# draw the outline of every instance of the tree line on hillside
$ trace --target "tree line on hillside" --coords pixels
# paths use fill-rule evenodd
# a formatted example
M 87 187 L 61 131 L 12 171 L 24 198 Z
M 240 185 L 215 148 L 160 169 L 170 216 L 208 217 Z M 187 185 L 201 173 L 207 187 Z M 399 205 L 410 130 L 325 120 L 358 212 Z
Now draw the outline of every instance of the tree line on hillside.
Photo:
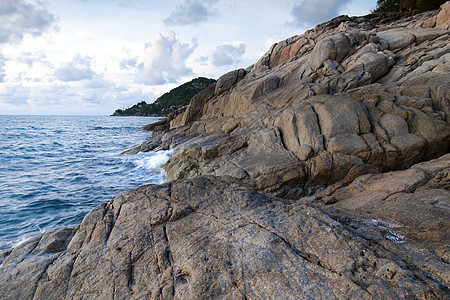
M 438 8 L 448 0 L 377 0 L 377 7 L 373 12 L 407 12 L 418 13 L 427 11 L 431 10 L 440 9 Z
M 166 116 L 170 113 L 184 106 L 188 105 L 192 97 L 217 80 L 203 77 L 198 77 L 171 90 L 160 97 L 154 102 L 149 104 L 145 101 L 141 101 L 134 105 L 125 109 L 117 109 L 111 116 Z

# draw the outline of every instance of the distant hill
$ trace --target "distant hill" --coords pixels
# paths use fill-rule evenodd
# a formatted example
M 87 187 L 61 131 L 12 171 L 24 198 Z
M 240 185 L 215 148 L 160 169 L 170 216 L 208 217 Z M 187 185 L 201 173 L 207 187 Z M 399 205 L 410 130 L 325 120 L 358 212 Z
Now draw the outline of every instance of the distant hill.
M 213 83 L 217 80 L 202 77 L 198 77 L 173 89 L 159 97 L 154 103 L 148 104 L 144 101 L 142 101 L 126 109 L 117 109 L 111 116 L 165 116 L 181 107 L 188 105 L 193 96 L 195 95 L 212 83 Z

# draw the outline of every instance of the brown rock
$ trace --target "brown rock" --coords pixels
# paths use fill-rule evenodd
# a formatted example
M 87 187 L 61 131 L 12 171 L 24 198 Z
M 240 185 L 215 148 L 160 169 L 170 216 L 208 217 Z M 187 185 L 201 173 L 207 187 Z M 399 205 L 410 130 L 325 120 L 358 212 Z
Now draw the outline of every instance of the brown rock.
M 159 186 L 149 185 L 121 194 L 108 204 L 99 206 L 88 214 L 78 227 L 63 234 L 65 241 L 55 254 L 48 253 L 49 235 L 27 242 L 12 252 L 24 251 L 25 256 L 8 256 L 0 269 L 0 299 L 31 298 L 35 299 L 60 298 L 77 299 L 87 297 L 91 299 L 117 298 L 126 299 L 214 299 L 226 297 L 233 298 L 338 298 L 416 297 L 445 298 L 447 294 L 436 281 L 425 276 L 431 270 L 434 277 L 446 280 L 441 273 L 422 267 L 431 265 L 429 261 L 416 265 L 409 257 L 398 259 L 395 251 L 389 252 L 383 248 L 398 244 L 385 236 L 383 247 L 359 237 L 360 233 L 355 233 L 312 206 L 288 203 L 282 200 L 256 193 L 250 188 L 230 179 L 213 177 L 199 177 L 192 180 L 179 181 Z M 40 251 L 23 250 L 36 248 Z
M 400 171 L 376 175 L 365 175 L 358 178 L 351 184 L 335 191 L 332 195 L 333 201 L 325 210 L 330 212 L 336 217 L 349 225 L 354 231 L 359 233 L 366 238 L 383 245 L 390 251 L 400 254 L 404 260 L 416 266 L 419 270 L 436 278 L 447 292 L 450 281 L 448 270 L 448 245 L 450 224 L 448 220 L 450 216 L 450 193 L 448 189 L 448 172 L 450 165 L 450 154 L 436 160 L 416 165 L 405 171 Z
M 442 5 L 439 13 L 436 18 L 436 27 L 440 27 L 448 30 L 450 26 L 450 2 L 448 1 Z

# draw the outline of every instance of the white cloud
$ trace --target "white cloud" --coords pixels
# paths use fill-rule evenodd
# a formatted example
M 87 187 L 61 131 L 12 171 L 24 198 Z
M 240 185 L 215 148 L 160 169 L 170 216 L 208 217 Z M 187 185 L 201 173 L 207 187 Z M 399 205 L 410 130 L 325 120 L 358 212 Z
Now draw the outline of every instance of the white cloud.
M 186 0 L 182 3 L 177 5 L 175 9 L 170 16 L 164 19 L 163 22 L 167 25 L 178 25 L 182 26 L 187 25 L 197 25 L 208 20 L 212 16 L 216 14 L 215 11 L 214 6 L 217 0 Z
M 115 109 L 127 107 L 143 100 L 150 102 L 156 98 L 155 94 L 150 91 L 144 91 L 140 88 L 126 85 L 119 85 L 110 81 L 106 81 L 101 78 L 97 78 L 86 81 L 77 81 L 60 83 L 54 82 L 44 82 L 24 84 L 0 85 L 0 109 L 1 113 L 23 114 L 96 114 L 104 115 L 113 113 Z
M 27 104 L 27 102 L 30 97 L 30 88 L 22 85 L 16 85 L 12 86 L 0 85 L 0 103 L 2 102 L 8 104 L 10 104 L 14 106 L 18 106 L 22 105 Z
M 201 65 L 207 65 L 207 60 L 208 62 L 209 58 L 208 56 L 200 56 L 197 60 L 196 58 L 196 62 L 200 64 Z
M 197 40 L 193 39 L 192 44 L 182 43 L 176 38 L 176 34 L 171 30 L 166 37 L 160 34 L 156 35 L 153 40 L 145 45 L 145 61 L 136 66 L 136 82 L 148 85 L 154 85 L 177 82 L 181 77 L 186 76 L 193 75 L 192 69 L 186 66 L 186 61 L 198 46 Z
M 61 64 L 61 66 L 55 70 L 54 75 L 58 80 L 67 82 L 72 81 L 77 81 L 91 79 L 97 74 L 91 70 L 90 61 L 90 57 L 82 57 L 78 53 L 71 62 L 65 64 Z
M 44 51 L 38 51 L 33 53 L 31 52 L 25 52 L 21 53 L 19 57 L 18 56 L 17 61 L 26 65 L 31 68 L 35 63 L 40 62 L 47 65 L 51 65 L 47 60 L 47 59 L 46 55 Z
M 119 66 L 121 70 L 128 70 L 132 69 L 136 66 L 137 62 L 137 58 L 132 58 L 134 59 L 123 59 L 123 60 L 119 62 Z
M 5 65 L 7 60 L 2 54 L 0 51 L 0 83 L 4 82 L 6 75 L 4 68 Z
M 213 62 L 212 62 L 214 66 L 220 66 L 231 65 L 239 62 L 241 58 L 244 54 L 246 48 L 244 43 L 240 43 L 238 44 L 226 44 L 216 47 L 216 48 L 213 54 Z
M 54 17 L 41 2 L 35 3 L 27 2 L 23 0 L 0 0 L 0 45 L 12 44 L 16 45 L 22 42 L 25 35 L 38 36 L 48 29 L 55 21 Z M 6 73 L 4 67 L 9 58 L 2 53 L 0 48 L 0 83 L 5 82 Z
M 326 21 L 338 15 L 340 10 L 353 0 L 303 0 L 302 2 L 295 4 L 291 11 L 291 15 L 293 16 L 294 20 L 288 23 L 295 26 L 308 26 L 315 25 L 318 23 Z
M 30 3 L 23 0 L 2 0 L 0 3 L 0 43 L 19 43 L 22 41 L 25 34 L 29 34 L 33 36 L 38 36 L 48 29 L 55 20 L 54 16 L 48 12 L 45 6 L 40 2 L 34 3 Z

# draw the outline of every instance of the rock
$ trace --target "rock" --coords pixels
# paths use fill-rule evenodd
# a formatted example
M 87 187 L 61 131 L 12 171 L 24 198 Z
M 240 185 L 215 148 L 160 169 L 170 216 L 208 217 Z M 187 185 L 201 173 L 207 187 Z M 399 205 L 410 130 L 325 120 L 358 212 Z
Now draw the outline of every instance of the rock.
M 242 80 L 245 75 L 245 70 L 243 69 L 238 69 L 240 70 L 235 70 L 228 73 L 220 77 L 217 82 L 215 86 L 215 94 L 217 95 L 223 93 L 223 92 L 228 90 L 234 85 L 241 80 Z
M 265 95 L 279 87 L 280 82 L 280 78 L 276 76 L 270 76 L 262 81 L 256 88 L 253 94 L 252 98 L 255 99 Z
M 163 126 L 167 124 L 167 118 L 165 118 L 161 120 L 154 123 L 149 124 L 142 127 L 141 129 L 148 131 L 152 131 L 159 126 Z M 168 129 L 167 127 L 166 129 Z
M 415 40 L 415 36 L 408 31 L 410 30 L 398 29 L 392 29 L 394 30 L 389 30 L 378 33 L 377 36 L 381 39 L 387 42 L 390 50 L 394 50 L 399 48 L 403 48 L 412 44 Z
M 437 16 L 437 11 L 416 16 L 412 19 L 393 15 L 382 22 L 379 14 L 360 19 L 346 17 L 338 18 L 317 27 L 313 30 L 277 43 L 254 65 L 245 70 L 235 70 L 221 76 L 213 90 L 203 92 L 208 96 L 194 98 L 188 108 L 171 121 L 171 129 L 163 133 L 168 148 L 180 149 L 195 147 L 189 141 L 198 135 L 207 141 L 207 135 L 214 136 L 221 133 L 240 138 L 248 145 L 232 153 L 211 152 L 213 156 L 209 155 L 189 158 L 173 155 L 166 167 L 169 180 L 202 175 L 235 175 L 262 191 L 271 191 L 278 195 L 278 188 L 282 194 L 286 189 L 304 190 L 344 179 L 354 163 L 348 164 L 345 154 L 362 159 L 362 164 L 387 171 L 408 167 L 415 163 L 440 156 L 450 150 L 450 125 L 449 78 L 450 61 L 447 57 L 450 52 L 448 31 L 440 28 L 414 28 L 416 24 Z M 345 167 L 331 177 L 328 164 L 317 157 L 323 154 L 338 160 L 332 164 Z M 277 132 L 277 138 L 259 139 L 269 132 Z M 282 169 L 288 166 L 299 166 L 297 171 L 290 167 L 287 176 Z M 324 180 L 324 176 L 333 180 Z
M 358 153 L 370 150 L 365 141 L 362 137 L 357 134 L 351 133 L 345 133 L 343 134 L 339 134 L 333 137 L 328 141 L 327 146 L 327 150 L 331 153 L 340 153 L 357 155 Z
M 441 7 L 441 10 L 437 16 L 436 19 L 436 27 L 440 27 L 448 30 L 450 26 L 450 4 L 447 0 Z
M 346 72 L 350 72 L 355 69 L 362 68 L 366 72 L 370 74 L 373 81 L 378 79 L 387 74 L 393 64 L 393 58 L 390 56 L 382 52 L 368 52 L 361 55 L 355 63 L 349 67 L 350 70 Z
M 409 132 L 408 125 L 405 119 L 398 115 L 392 114 L 385 114 L 380 118 L 379 123 L 381 126 L 390 137 L 397 136 L 410 133 Z
M 357 232 L 366 239 L 385 246 L 389 251 L 396 252 L 406 261 L 416 266 L 419 270 L 436 278 L 447 294 L 450 281 L 448 270 L 448 245 L 445 241 L 449 240 L 450 194 L 448 187 L 448 171 L 450 167 L 450 154 L 439 159 L 416 165 L 407 170 L 375 175 L 365 175 L 358 178 L 349 185 L 336 190 L 331 196 L 333 200 L 331 204 L 323 208 L 332 214 L 334 218 L 346 223 L 353 232 Z M 324 196 L 318 196 L 315 201 L 321 201 Z
M 172 156 L 165 165 L 168 183 L 159 186 L 149 185 L 124 193 L 92 210 L 76 228 L 53 231 L 30 240 L 14 249 L 0 253 L 0 299 L 81 299 L 85 298 L 156 299 L 276 298 L 289 299 L 319 298 L 360 299 L 449 299 L 449 241 L 450 107 L 450 36 L 447 29 L 439 27 L 449 6 L 448 1 L 443 10 L 408 16 L 400 14 L 373 14 L 361 17 L 340 16 L 313 29 L 275 44 L 257 63 L 245 69 L 231 71 L 193 98 L 189 106 L 170 114 L 167 119 L 149 127 L 153 130 L 152 139 L 124 153 L 132 153 L 172 149 Z
M 149 185 L 121 194 L 106 205 L 101 205 L 90 212 L 76 229 L 63 231 L 64 241 L 56 254 L 48 253 L 49 234 L 25 243 L 17 249 L 41 249 L 22 256 L 8 256 L 0 269 L 1 299 L 26 298 L 40 299 L 55 298 L 79 298 L 102 299 L 111 297 L 125 299 L 182 299 L 253 298 L 279 297 L 288 299 L 334 297 L 340 298 L 415 297 L 445 298 L 447 294 L 436 279 L 423 275 L 429 273 L 446 283 L 445 273 L 439 273 L 439 264 L 433 265 L 431 261 L 419 261 L 402 256 L 398 259 L 403 250 L 388 252 L 385 248 L 395 248 L 399 243 L 386 237 L 379 244 L 359 237 L 360 233 L 338 222 L 311 205 L 290 203 L 281 199 L 258 194 L 249 187 L 227 177 L 199 177 L 191 180 L 177 181 L 159 186 Z M 419 224 L 423 218 L 419 216 L 413 224 Z M 404 224 L 403 219 L 395 221 Z
M 181 124 L 185 124 L 190 123 L 200 118 L 202 114 L 202 110 L 206 103 L 214 94 L 217 84 L 213 83 L 192 98 L 190 104 L 180 120 Z M 172 127 L 176 127 L 180 125 L 176 121 L 172 123 Z

